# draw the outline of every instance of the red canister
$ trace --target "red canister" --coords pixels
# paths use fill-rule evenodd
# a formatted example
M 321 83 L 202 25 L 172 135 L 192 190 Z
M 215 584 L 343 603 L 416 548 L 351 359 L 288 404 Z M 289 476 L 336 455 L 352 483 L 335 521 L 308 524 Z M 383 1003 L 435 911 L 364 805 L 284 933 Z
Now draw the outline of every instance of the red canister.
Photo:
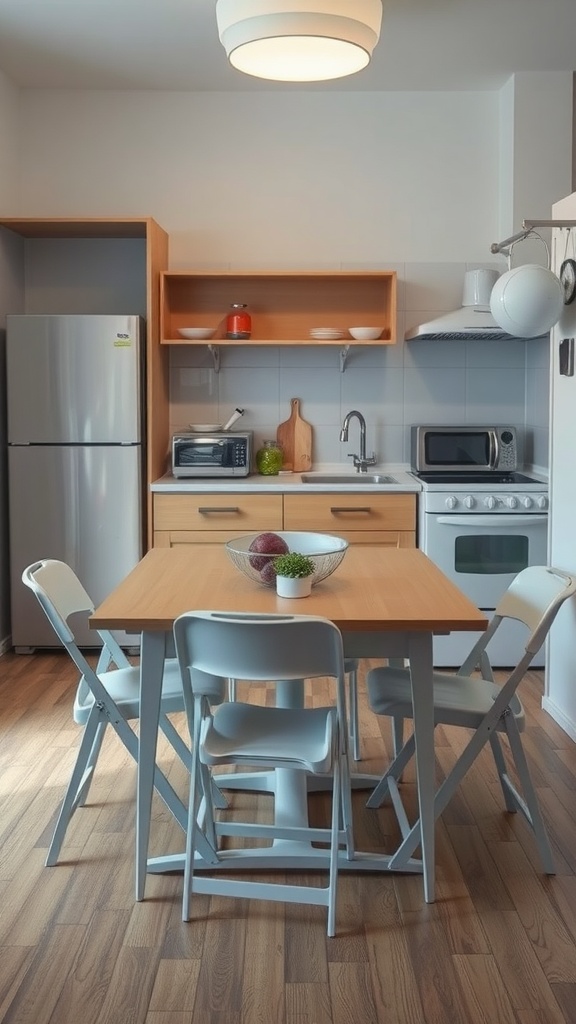
M 251 318 L 247 310 L 247 304 L 243 303 L 232 303 L 231 310 L 227 317 L 226 324 L 226 338 L 237 340 L 249 339 L 251 334 Z

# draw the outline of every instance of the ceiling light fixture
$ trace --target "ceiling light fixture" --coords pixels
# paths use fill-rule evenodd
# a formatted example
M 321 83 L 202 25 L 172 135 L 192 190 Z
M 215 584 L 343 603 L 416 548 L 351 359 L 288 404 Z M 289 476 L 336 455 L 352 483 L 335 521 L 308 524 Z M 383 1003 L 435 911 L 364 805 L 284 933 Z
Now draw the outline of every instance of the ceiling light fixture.
M 369 64 L 373 50 L 379 38 L 382 15 L 382 0 L 217 0 L 216 11 L 219 36 L 232 66 L 242 72 L 263 79 L 291 82 L 323 81 L 348 76 L 361 70 Z

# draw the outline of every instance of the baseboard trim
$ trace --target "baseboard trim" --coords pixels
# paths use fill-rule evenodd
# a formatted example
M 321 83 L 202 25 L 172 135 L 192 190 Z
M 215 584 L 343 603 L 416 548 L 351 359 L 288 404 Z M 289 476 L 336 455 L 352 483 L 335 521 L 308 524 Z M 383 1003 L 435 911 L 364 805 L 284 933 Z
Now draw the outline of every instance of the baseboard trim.
M 565 714 L 550 698 L 545 696 L 542 701 L 542 707 L 567 734 L 572 740 L 576 742 L 576 724 L 569 718 Z

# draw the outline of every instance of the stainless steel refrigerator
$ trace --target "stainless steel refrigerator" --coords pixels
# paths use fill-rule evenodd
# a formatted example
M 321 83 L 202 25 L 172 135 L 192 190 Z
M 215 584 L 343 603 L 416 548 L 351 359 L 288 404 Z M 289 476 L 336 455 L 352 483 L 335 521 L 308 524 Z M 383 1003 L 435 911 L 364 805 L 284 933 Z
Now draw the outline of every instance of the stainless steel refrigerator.
M 8 465 L 12 642 L 17 651 L 59 645 L 33 594 L 21 582 L 22 569 L 39 558 L 62 559 L 72 566 L 96 605 L 101 601 L 139 560 L 142 554 L 143 466 L 144 411 L 143 406 L 144 323 L 136 315 L 8 315 L 7 324 Z M 84 622 L 78 625 L 81 644 L 95 646 L 94 634 Z M 129 643 L 135 638 L 119 637 Z

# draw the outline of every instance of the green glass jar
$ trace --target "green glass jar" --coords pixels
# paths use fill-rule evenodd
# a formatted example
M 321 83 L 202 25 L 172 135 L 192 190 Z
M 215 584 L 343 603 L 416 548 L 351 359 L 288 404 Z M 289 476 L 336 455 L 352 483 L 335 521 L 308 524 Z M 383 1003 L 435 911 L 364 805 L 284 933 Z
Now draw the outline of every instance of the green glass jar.
M 264 475 L 276 475 L 280 472 L 283 462 L 283 449 L 276 440 L 264 440 L 262 447 L 256 452 L 256 467 L 259 474 Z

